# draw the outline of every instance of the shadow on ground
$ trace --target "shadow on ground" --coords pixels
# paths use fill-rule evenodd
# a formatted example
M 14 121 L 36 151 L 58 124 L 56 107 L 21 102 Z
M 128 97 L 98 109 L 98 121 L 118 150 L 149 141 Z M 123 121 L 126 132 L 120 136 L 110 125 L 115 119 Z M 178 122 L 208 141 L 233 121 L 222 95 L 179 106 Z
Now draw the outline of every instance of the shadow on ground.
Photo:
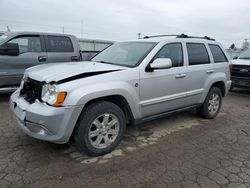
M 5 94 L 1 94 L 0 92 L 0 102 L 4 102 L 8 101 L 11 94 L 9 93 Z
M 234 88 L 233 91 L 229 92 L 231 93 L 240 94 L 249 95 L 250 97 L 250 89 L 244 88 Z

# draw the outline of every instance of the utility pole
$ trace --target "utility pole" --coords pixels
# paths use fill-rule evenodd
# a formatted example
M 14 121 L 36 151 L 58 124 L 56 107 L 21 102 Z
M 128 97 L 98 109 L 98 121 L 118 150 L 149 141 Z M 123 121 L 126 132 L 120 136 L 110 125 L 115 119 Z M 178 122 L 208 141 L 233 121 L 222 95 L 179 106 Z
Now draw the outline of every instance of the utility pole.
M 64 35 L 64 25 L 62 28 L 62 32 Z
M 141 33 L 136 34 L 138 35 L 138 39 L 141 39 Z
M 11 27 L 7 26 L 7 32 L 11 32 L 10 28 Z
M 81 38 L 83 38 L 83 20 L 81 20 Z

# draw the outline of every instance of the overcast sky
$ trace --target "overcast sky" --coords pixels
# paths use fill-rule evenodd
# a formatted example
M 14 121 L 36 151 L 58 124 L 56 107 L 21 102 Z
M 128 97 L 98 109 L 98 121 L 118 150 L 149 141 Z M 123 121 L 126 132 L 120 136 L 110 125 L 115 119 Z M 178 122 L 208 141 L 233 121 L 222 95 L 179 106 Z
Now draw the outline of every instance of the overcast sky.
M 137 33 L 141 33 L 144 35 L 167 34 L 178 34 L 182 33 L 202 36 L 207 35 L 215 38 L 219 41 L 226 47 L 233 43 L 241 47 L 244 38 L 250 38 L 250 0 L 0 0 L 0 31 L 5 31 L 7 24 L 12 31 L 35 31 L 58 32 L 62 33 L 64 27 L 64 32 L 74 34 L 79 37 L 120 41 L 133 39 L 137 38 Z

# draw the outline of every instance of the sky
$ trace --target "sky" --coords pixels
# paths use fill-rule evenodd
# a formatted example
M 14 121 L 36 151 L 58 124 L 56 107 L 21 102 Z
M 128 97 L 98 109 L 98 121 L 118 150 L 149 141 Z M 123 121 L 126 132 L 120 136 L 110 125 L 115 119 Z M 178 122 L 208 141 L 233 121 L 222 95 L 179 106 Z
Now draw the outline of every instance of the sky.
M 244 40 L 250 38 L 250 0 L 0 0 L 0 31 L 6 31 L 7 25 L 13 31 L 33 31 L 62 33 L 62 32 L 76 35 L 77 37 L 95 39 L 119 41 L 130 40 L 136 39 L 139 32 L 143 36 L 147 35 L 168 34 L 179 34 L 184 33 L 189 35 L 202 36 L 209 36 L 222 43 L 224 47 L 228 47 L 234 42 L 237 47 L 241 47 Z

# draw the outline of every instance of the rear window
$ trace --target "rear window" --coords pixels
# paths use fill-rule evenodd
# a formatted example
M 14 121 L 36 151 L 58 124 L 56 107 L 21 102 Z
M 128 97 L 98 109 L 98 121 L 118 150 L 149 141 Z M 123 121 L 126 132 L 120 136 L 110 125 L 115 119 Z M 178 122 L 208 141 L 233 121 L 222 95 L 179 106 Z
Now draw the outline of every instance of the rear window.
M 205 64 L 209 64 L 210 62 L 208 53 L 206 48 L 204 44 L 200 43 L 187 43 L 187 48 L 189 61 L 189 65 L 194 65 Z
M 213 56 L 215 64 L 216 63 L 225 62 L 229 62 L 228 61 L 225 55 L 222 50 L 218 45 L 210 44 L 209 43 L 209 47 Z
M 73 46 L 69 37 L 59 36 L 48 36 L 47 39 L 47 43 L 46 41 L 47 47 L 48 52 L 73 52 Z

